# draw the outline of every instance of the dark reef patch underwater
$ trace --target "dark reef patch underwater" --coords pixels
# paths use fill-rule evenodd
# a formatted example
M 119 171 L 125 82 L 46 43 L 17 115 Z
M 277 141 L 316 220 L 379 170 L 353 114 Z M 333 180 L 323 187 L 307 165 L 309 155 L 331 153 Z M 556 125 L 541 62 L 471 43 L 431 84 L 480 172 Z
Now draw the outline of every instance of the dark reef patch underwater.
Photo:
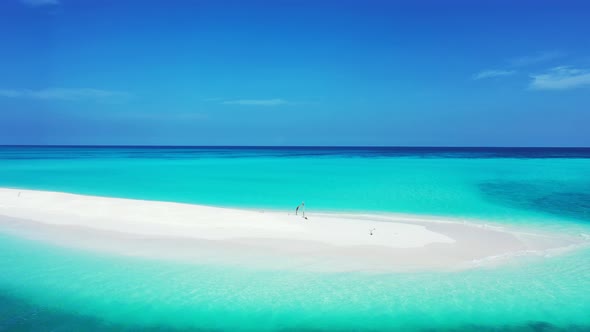
M 553 215 L 586 222 L 590 222 L 590 183 L 578 184 L 573 184 L 569 182 L 545 181 L 536 183 L 526 182 L 497 181 L 499 182 L 488 182 L 479 184 L 480 191 L 485 198 L 491 202 L 515 208 L 539 211 Z

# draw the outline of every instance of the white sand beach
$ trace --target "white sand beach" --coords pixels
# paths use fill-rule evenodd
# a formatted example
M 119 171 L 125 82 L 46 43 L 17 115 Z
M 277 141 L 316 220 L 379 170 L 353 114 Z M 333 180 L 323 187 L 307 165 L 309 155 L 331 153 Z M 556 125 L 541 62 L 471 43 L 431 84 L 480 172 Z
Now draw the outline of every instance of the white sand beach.
M 206 264 L 226 264 L 277 269 L 296 269 L 326 271 L 400 271 L 422 269 L 461 269 L 510 261 L 511 257 L 544 257 L 557 254 L 579 245 L 587 244 L 586 240 L 563 234 L 547 234 L 533 230 L 519 230 L 487 226 L 482 223 L 418 216 L 320 213 L 307 212 L 308 220 L 295 215 L 293 211 L 271 211 L 222 208 L 198 205 L 77 195 L 64 193 L 0 188 L 0 231 L 29 239 L 43 241 L 65 247 L 121 255 L 160 259 L 171 259 Z

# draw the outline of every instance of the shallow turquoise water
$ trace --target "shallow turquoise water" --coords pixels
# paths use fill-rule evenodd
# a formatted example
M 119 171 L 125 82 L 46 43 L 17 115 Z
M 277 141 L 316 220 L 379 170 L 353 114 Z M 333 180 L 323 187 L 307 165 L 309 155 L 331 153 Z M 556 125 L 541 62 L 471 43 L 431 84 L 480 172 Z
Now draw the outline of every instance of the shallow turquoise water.
M 391 274 L 335 273 L 248 270 L 221 266 L 201 266 L 152 260 L 127 258 L 74 251 L 12 237 L 0 231 L 0 330 L 49 330 L 72 331 L 153 329 L 158 330 L 419 330 L 432 328 L 456 330 L 590 330 L 590 250 L 582 249 L 560 257 L 537 260 L 518 260 L 506 266 L 450 273 L 434 272 Z M 0 186 L 72 192 L 76 193 L 259 208 L 291 208 L 304 199 L 308 210 L 345 210 L 434 214 L 458 217 L 481 218 L 499 223 L 530 224 L 550 230 L 590 234 L 590 152 L 565 153 L 508 151 L 489 153 L 485 151 L 382 151 L 300 150 L 164 149 L 0 148 Z
M 472 217 L 513 222 L 532 222 L 539 219 L 590 222 L 590 149 L 574 154 L 574 158 L 538 158 L 539 153 L 532 154 L 533 158 L 524 158 L 528 155 L 509 150 L 497 157 L 498 153 L 489 156 L 478 153 L 454 153 L 443 150 L 435 154 L 411 152 L 398 155 L 383 150 L 373 153 L 343 150 L 288 149 L 252 150 L 245 149 L 71 148 L 0 148 L 0 186 L 61 191 L 76 193 L 229 206 L 292 209 L 304 200 L 309 211 L 342 210 L 396 212 Z
M 420 330 L 434 327 L 442 329 L 505 328 L 535 330 L 539 325 L 568 330 L 590 328 L 589 269 L 590 249 L 541 263 L 522 262 L 496 269 L 480 269 L 457 273 L 366 274 L 358 273 L 325 274 L 281 271 L 261 271 L 209 266 L 200 266 L 79 253 L 1 236 L 0 260 L 3 272 L 0 277 L 2 326 L 6 329 L 47 326 L 69 330 L 97 330 L 145 328 L 240 330 L 386 330 L 397 328 Z

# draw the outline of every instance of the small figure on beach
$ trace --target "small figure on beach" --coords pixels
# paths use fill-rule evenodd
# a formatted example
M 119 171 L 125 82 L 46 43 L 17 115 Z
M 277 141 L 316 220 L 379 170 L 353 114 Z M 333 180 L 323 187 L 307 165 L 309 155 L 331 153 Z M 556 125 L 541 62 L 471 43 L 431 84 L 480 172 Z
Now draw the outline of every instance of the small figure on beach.
M 296 214 L 297 216 L 299 211 L 301 208 L 302 213 L 302 217 L 306 219 L 308 219 L 305 216 L 305 204 L 303 201 L 301 204 L 296 207 Z
M 372 236 L 374 231 L 377 229 L 375 228 L 373 228 L 369 230 L 369 234 Z

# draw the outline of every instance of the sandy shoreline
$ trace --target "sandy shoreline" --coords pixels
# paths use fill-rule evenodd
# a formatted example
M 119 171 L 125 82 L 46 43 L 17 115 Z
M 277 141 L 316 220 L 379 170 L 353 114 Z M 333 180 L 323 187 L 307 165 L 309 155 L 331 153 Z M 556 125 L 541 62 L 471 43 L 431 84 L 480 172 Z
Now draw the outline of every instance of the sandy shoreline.
M 76 195 L 63 193 L 0 188 L 0 231 L 35 240 L 44 241 L 67 247 L 131 256 L 181 260 L 207 264 L 226 264 L 252 266 L 267 268 L 336 271 L 397 271 L 421 269 L 463 269 L 501 260 L 495 259 L 516 256 L 544 256 L 588 243 L 582 239 L 566 235 L 550 235 L 528 231 L 524 233 L 506 229 L 498 229 L 475 224 L 416 217 L 374 216 L 367 214 L 307 214 L 307 220 L 288 212 L 232 209 L 186 204 Z M 368 230 L 375 228 L 372 236 Z

